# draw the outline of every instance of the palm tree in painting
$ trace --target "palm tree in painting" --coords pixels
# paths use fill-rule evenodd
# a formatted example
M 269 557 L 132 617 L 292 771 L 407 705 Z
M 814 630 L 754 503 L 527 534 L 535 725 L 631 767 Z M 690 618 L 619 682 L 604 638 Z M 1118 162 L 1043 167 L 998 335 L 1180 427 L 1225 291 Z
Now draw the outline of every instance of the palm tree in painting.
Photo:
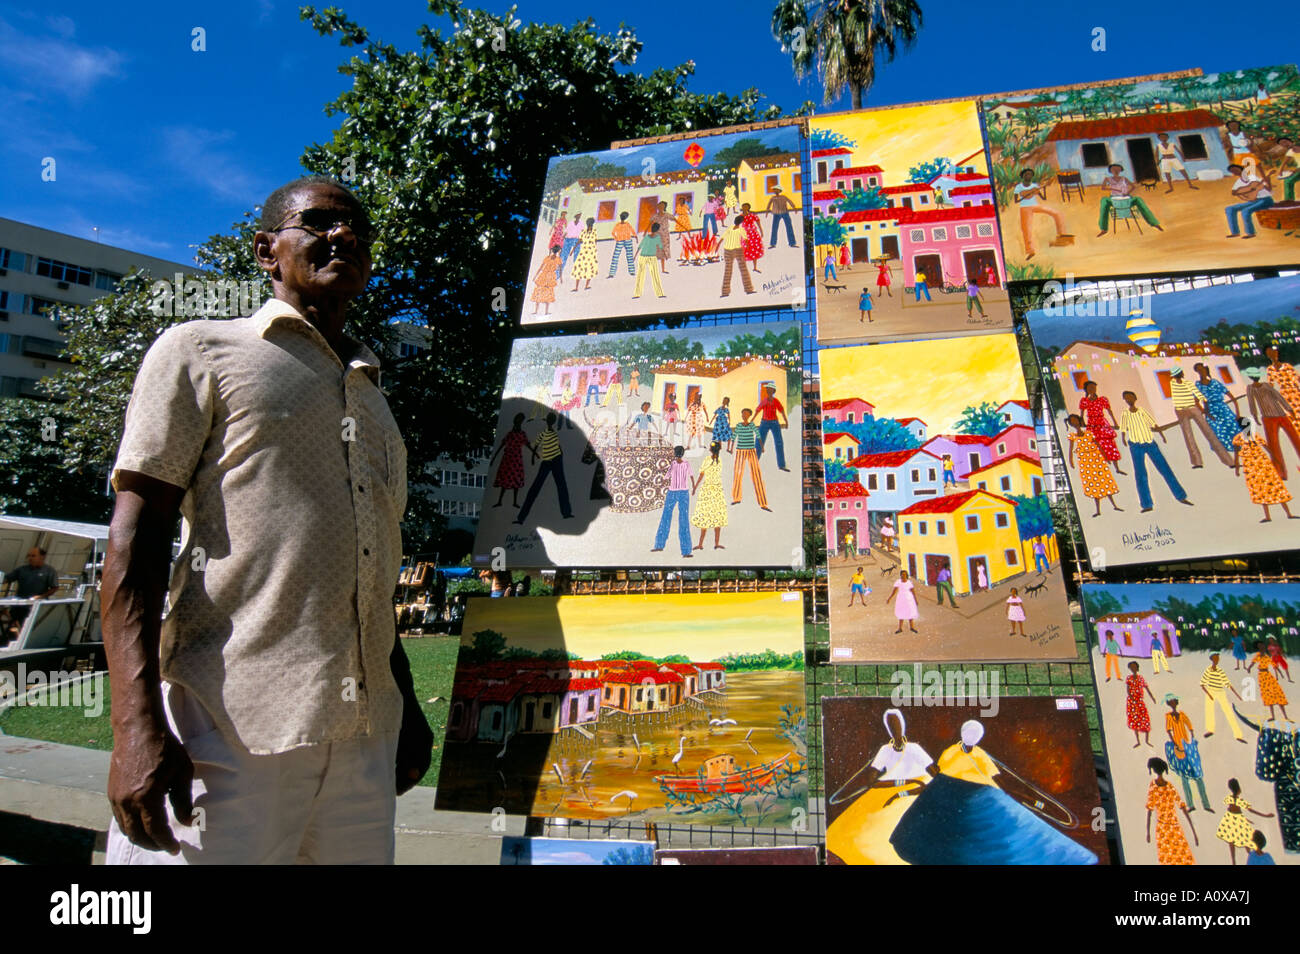
M 865 94 L 875 81 L 878 63 L 891 61 L 900 48 L 907 49 L 913 44 L 922 22 L 922 11 L 916 0 L 776 0 L 771 21 L 773 34 L 790 54 L 796 77 L 803 78 L 815 66 L 822 80 L 825 103 L 831 103 L 849 89 L 853 109 L 861 108 Z

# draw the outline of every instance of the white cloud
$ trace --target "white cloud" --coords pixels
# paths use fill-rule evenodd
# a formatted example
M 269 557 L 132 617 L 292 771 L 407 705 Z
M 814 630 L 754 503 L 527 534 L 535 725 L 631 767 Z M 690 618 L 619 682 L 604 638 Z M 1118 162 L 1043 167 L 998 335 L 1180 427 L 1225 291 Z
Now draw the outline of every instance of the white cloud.
M 183 170 L 189 178 L 205 187 L 214 195 L 224 199 L 236 201 L 249 208 L 262 200 L 265 191 L 248 169 L 246 160 L 225 146 L 236 138 L 233 130 L 218 130 L 192 126 L 175 126 L 162 129 L 162 158 Z
M 47 27 L 57 35 L 26 33 L 0 18 L 0 72 L 10 83 L 45 93 L 55 92 L 71 99 L 82 98 L 102 81 L 121 76 L 126 57 L 110 48 L 84 46 L 70 41 L 76 25 L 67 17 L 56 17 L 47 21 Z

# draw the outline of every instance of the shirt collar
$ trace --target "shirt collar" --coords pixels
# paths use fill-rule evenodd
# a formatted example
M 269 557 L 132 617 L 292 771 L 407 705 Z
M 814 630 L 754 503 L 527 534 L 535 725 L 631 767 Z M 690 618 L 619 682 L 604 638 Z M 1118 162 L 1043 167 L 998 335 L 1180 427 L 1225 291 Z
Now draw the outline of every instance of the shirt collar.
M 333 356 L 339 358 L 320 332 L 292 306 L 283 300 L 272 298 L 267 301 L 249 319 L 255 332 L 265 339 L 274 325 L 285 324 L 307 334 Z M 366 373 L 375 384 L 379 384 L 381 366 L 378 358 L 366 345 L 344 333 L 343 340 L 351 355 L 346 367 L 359 369 Z

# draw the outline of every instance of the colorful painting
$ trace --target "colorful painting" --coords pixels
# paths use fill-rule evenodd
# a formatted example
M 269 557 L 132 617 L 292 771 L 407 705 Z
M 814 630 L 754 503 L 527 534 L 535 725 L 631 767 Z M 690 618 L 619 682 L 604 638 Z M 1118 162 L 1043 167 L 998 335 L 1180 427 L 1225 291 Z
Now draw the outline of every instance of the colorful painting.
M 436 804 L 437 809 L 590 819 L 775 828 L 807 816 L 807 721 L 804 709 L 803 599 L 796 593 L 749 594 L 539 597 L 469 601 L 453 689 Z
M 1036 280 L 1075 275 L 1094 277 L 1296 263 L 1300 259 L 1295 232 L 1300 216 L 1295 190 L 1300 177 L 1295 139 L 1300 138 L 1300 77 L 1293 65 L 1131 83 L 984 98 L 982 105 L 1010 281 Z
M 562 838 L 533 838 L 508 836 L 502 839 L 501 865 L 653 865 L 655 857 L 654 843 L 645 841 L 621 840 L 585 840 Z
M 832 662 L 1072 660 L 1076 655 L 1039 455 L 1038 440 L 1014 334 L 997 335 L 826 349 L 820 352 Z
M 702 865 L 721 866 L 744 865 L 818 865 L 818 849 L 814 846 L 778 846 L 770 847 L 680 849 L 664 849 L 656 852 L 656 865 Z
M 819 116 L 810 120 L 818 333 L 821 342 L 875 341 L 964 335 L 1012 328 L 992 186 L 976 102 L 969 100 Z
M 502 559 L 508 567 L 796 566 L 801 554 L 801 431 L 802 381 L 798 323 L 778 322 L 654 332 L 521 339 L 514 342 L 474 550 L 474 561 L 485 566 Z
M 1300 277 L 1285 277 L 1055 307 L 1028 313 L 1027 319 L 1044 375 L 1056 430 L 1093 567 L 1248 554 L 1294 547 L 1300 533 L 1292 489 L 1300 486 L 1300 382 L 1294 364 L 1300 362 Z
M 552 159 L 548 168 L 521 318 L 523 325 L 642 315 L 802 305 L 805 300 L 801 131 L 795 125 L 721 134 L 703 133 L 692 139 L 633 146 Z
M 826 850 L 829 864 L 998 865 L 1092 865 L 1109 862 L 1088 727 L 1081 697 L 1052 698 L 1014 697 L 997 699 L 991 711 L 940 699 L 934 705 L 898 707 L 887 697 L 832 697 L 822 701 L 827 803 Z
M 1300 649 L 1300 585 L 1275 583 L 1083 585 L 1082 597 L 1124 862 L 1128 864 L 1192 865 L 1300 865 L 1300 727 L 1294 719 L 1296 692 L 1289 661 Z

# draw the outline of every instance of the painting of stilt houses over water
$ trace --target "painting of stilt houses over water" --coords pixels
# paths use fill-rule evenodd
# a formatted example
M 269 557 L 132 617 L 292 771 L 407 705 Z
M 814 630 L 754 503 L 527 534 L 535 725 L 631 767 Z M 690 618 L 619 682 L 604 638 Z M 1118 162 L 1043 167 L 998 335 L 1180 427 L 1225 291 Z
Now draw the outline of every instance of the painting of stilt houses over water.
M 1096 277 L 1300 263 L 1294 231 L 1300 224 L 1296 187 L 1300 182 L 1300 79 L 1294 64 L 985 97 L 982 105 L 1009 280 L 1040 280 L 1067 276 Z
M 545 597 L 472 601 L 467 612 L 447 726 L 436 805 L 440 809 L 574 818 L 763 827 L 784 825 L 806 808 L 807 765 L 802 598 L 793 592 L 751 594 Z
M 673 313 L 800 305 L 805 302 L 803 179 L 800 126 L 760 124 L 743 132 L 702 131 L 694 137 L 555 158 L 549 164 L 533 247 L 521 323 L 536 324 Z
M 513 345 L 473 555 L 474 564 L 487 567 L 498 557 L 512 567 L 788 566 L 801 544 L 802 377 L 798 323 L 767 322 L 664 331 L 519 339 Z
M 1084 584 L 1082 599 L 1104 745 L 1109 764 L 1124 864 L 1156 865 L 1300 865 L 1300 736 L 1295 719 L 1296 684 L 1290 665 L 1300 650 L 1300 585 L 1281 583 L 1201 584 Z
M 821 342 L 875 341 L 967 335 L 1012 328 L 992 185 L 975 101 L 965 101 L 867 110 L 815 117 L 810 122 L 818 335 Z
M 825 349 L 821 352 L 823 435 L 838 435 L 824 442 L 825 518 L 830 584 L 831 661 L 848 662 L 1066 660 L 1076 655 L 1039 452 L 1038 424 L 1029 404 L 1015 335 L 1000 334 Z
M 828 864 L 937 865 L 1091 865 L 1110 863 L 1092 750 L 1082 697 L 1039 697 L 1004 697 L 984 708 L 970 700 L 944 697 L 925 705 L 901 705 L 887 697 L 838 697 L 823 699 L 823 732 L 827 802 L 826 852 Z
M 1094 566 L 1168 562 L 1277 551 L 1294 547 L 1300 529 L 1300 507 L 1292 500 L 1300 487 L 1300 325 L 1300 276 L 1193 286 L 1189 283 L 1129 286 L 1110 294 L 1056 302 L 1026 315 L 1045 382 L 1057 438 L 1066 459 L 1066 474 Z

